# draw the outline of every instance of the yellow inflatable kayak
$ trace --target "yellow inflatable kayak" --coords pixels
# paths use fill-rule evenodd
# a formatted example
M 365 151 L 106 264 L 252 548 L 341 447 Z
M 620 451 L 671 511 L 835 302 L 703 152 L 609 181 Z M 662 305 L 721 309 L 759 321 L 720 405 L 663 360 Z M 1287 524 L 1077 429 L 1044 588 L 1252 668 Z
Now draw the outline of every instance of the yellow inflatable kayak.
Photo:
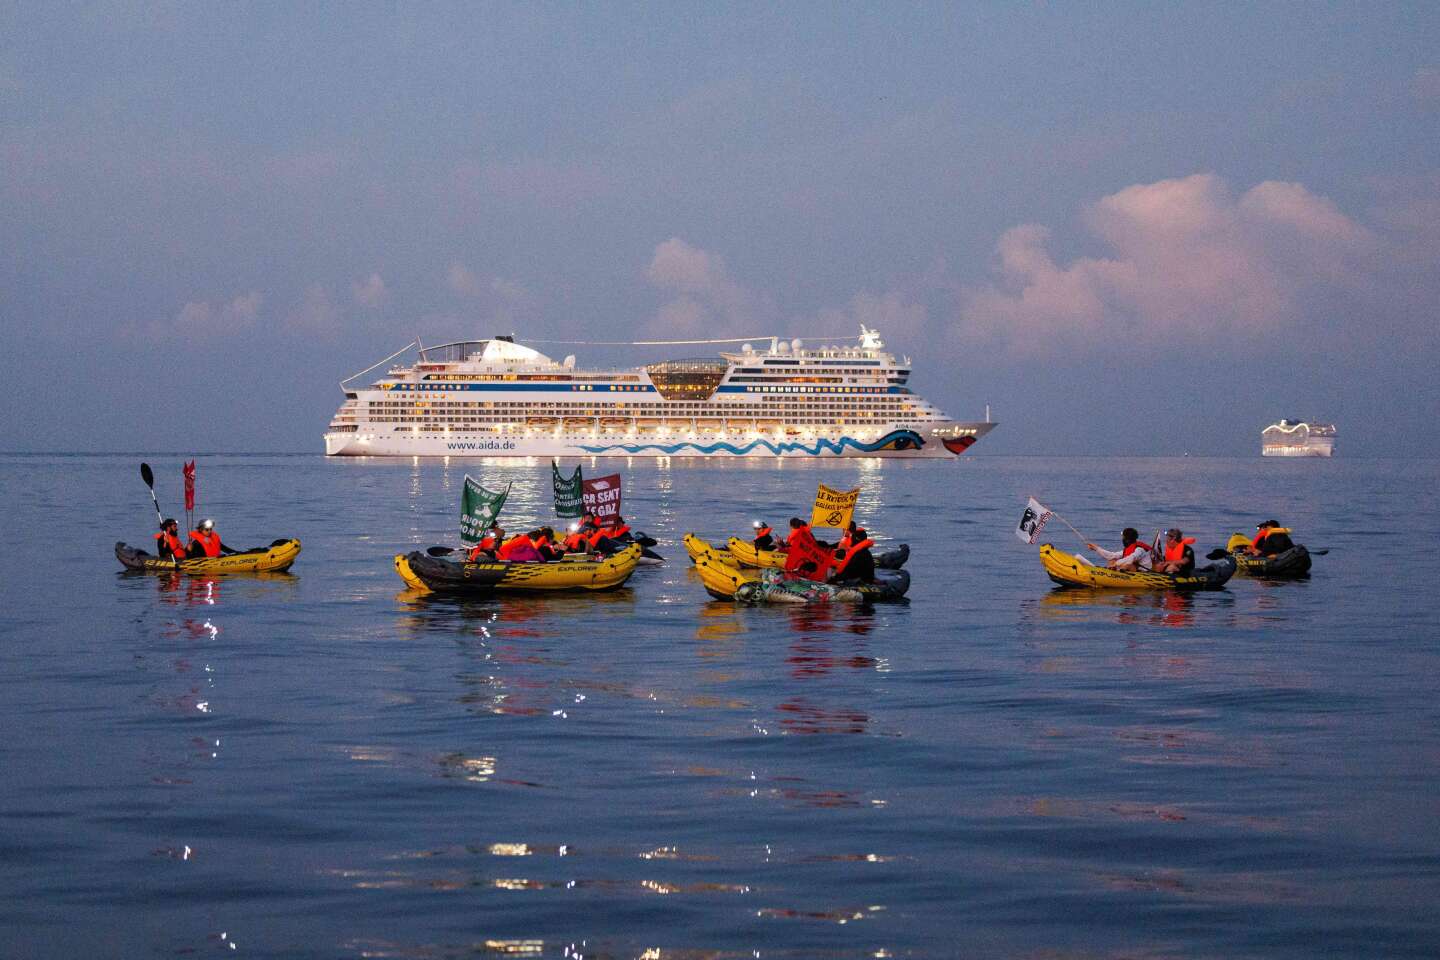
M 739 562 L 730 555 L 726 548 L 716 547 L 692 533 L 688 533 L 681 539 L 692 562 L 696 562 L 703 557 L 709 558 L 731 566 L 738 566 Z
M 1227 554 L 1205 567 L 1197 567 L 1191 575 L 1182 577 L 1150 572 L 1137 572 L 1116 570 L 1083 562 L 1072 555 L 1056 549 L 1050 544 L 1040 546 L 1039 556 L 1043 567 L 1052 581 L 1063 586 L 1074 586 L 1103 589 L 1142 590 L 1179 590 L 1218 589 L 1226 583 L 1237 569 L 1235 559 Z
M 194 575 L 202 575 L 285 571 L 293 564 L 301 549 L 301 543 L 297 538 L 275 540 L 270 546 L 213 558 L 195 558 L 176 563 L 119 542 L 114 546 L 117 559 L 129 570 L 152 572 L 178 572 Z
M 635 570 L 643 548 L 637 543 L 609 557 L 599 560 L 564 560 L 547 563 L 514 563 L 502 561 L 462 562 L 434 557 L 418 551 L 394 557 L 394 568 L 408 587 L 422 592 L 480 595 L 491 595 L 497 592 L 523 591 L 609 590 L 621 587 Z

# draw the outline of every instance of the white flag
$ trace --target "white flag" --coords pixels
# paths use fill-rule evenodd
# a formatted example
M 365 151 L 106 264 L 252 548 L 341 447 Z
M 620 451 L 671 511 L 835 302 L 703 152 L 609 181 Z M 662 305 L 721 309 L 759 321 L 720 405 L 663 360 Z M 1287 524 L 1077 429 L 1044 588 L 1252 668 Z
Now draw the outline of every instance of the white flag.
M 1052 517 L 1052 512 L 1033 498 L 1030 498 L 1015 532 L 1018 538 L 1028 544 L 1034 544 L 1038 540 L 1045 524 Z

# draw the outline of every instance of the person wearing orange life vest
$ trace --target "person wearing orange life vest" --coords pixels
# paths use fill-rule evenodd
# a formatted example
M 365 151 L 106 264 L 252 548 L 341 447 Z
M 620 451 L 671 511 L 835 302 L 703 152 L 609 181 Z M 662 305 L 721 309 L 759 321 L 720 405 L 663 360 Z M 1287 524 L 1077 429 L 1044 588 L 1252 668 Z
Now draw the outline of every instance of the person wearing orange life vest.
M 632 539 L 630 535 L 631 529 L 621 516 L 617 514 L 607 534 L 611 539 L 620 542 L 628 542 Z
M 547 526 L 540 528 L 531 535 L 531 542 L 544 561 L 548 562 L 563 559 L 563 550 L 555 542 L 555 534 L 553 528 Z
M 492 525 L 477 544 L 470 550 L 467 556 L 468 562 L 475 563 L 484 560 L 492 560 L 497 559 L 497 551 L 504 538 L 505 530 L 497 525 Z
M 835 553 L 838 569 L 829 579 L 831 583 L 875 583 L 875 562 L 870 549 L 875 543 L 869 538 L 866 530 L 851 523 L 845 535 L 853 541 L 848 547 L 837 549 Z
M 1289 535 L 1288 528 L 1284 528 L 1275 520 L 1266 520 L 1257 525 L 1257 534 L 1245 551 L 1252 556 L 1273 556 L 1294 548 L 1294 544 Z
M 1155 564 L 1155 571 L 1175 576 L 1187 576 L 1194 571 L 1195 559 L 1191 545 L 1195 542 L 1195 538 L 1185 538 L 1177 527 L 1166 531 L 1163 558 Z
M 758 550 L 774 551 L 778 548 L 774 538 L 772 528 L 762 520 L 754 520 L 753 524 L 754 532 L 753 545 Z
M 563 545 L 566 552 L 571 553 L 582 553 L 587 551 L 589 545 L 587 536 L 581 530 L 579 523 L 573 523 L 569 526 Z
M 842 551 L 846 551 L 854 544 L 858 542 L 856 535 L 857 530 L 860 530 L 855 521 L 851 520 L 846 526 L 845 531 L 837 545 L 837 550 Z
M 1107 566 L 1113 569 L 1150 571 L 1153 567 L 1150 546 L 1139 541 L 1137 529 L 1127 527 L 1122 532 L 1122 549 L 1118 551 L 1111 551 L 1089 542 L 1086 546 L 1108 561 Z
M 520 533 L 506 541 L 502 544 L 497 552 L 498 559 L 509 562 L 541 562 L 543 558 L 535 547 L 530 534 Z M 539 531 L 531 531 L 538 540 Z
M 161 559 L 172 560 L 177 563 L 187 558 L 187 551 L 178 534 L 178 522 L 172 518 L 168 518 L 162 521 L 160 532 L 155 535 L 157 554 Z
M 213 520 L 207 518 L 202 520 L 197 529 L 191 532 L 187 552 L 188 558 L 214 558 L 226 554 L 232 554 L 238 552 L 224 545 L 214 527 Z

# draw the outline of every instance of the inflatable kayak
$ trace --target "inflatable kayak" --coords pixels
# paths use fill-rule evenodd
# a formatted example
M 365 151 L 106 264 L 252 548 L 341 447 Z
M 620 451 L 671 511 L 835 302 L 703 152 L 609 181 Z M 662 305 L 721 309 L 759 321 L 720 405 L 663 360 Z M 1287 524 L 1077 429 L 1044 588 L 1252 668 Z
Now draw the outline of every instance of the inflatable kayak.
M 783 552 L 757 549 L 752 542 L 731 537 L 726 544 L 730 553 L 742 566 L 764 569 L 768 568 L 783 569 L 787 555 Z M 910 551 L 907 543 L 892 547 L 871 549 L 876 569 L 900 569 L 908 560 Z
M 708 594 L 717 599 L 748 603 L 802 603 L 835 602 L 866 603 L 895 601 L 904 597 L 911 581 L 906 571 L 877 571 L 875 584 L 827 583 L 787 577 L 781 571 L 768 569 L 757 572 L 736 568 L 716 558 L 701 556 L 694 563 Z
M 177 564 L 121 542 L 115 544 L 115 553 L 117 558 L 127 570 L 155 572 L 176 572 L 202 575 L 286 571 L 293 563 L 302 549 L 299 539 L 276 539 L 269 547 L 258 547 L 242 552 L 214 558 L 197 558 L 184 560 Z
M 1252 556 L 1245 552 L 1251 541 L 1241 533 L 1235 533 L 1229 540 L 1227 548 L 1235 557 L 1238 575 L 1278 579 L 1308 576 L 1312 562 L 1311 554 L 1304 545 L 1296 545 L 1280 553 L 1268 556 Z
M 1060 585 L 1105 589 L 1142 590 L 1201 590 L 1222 588 L 1236 571 L 1236 562 L 1233 556 L 1223 551 L 1215 551 L 1219 556 L 1209 565 L 1195 568 L 1191 575 L 1182 577 L 1159 573 L 1115 570 L 1083 562 L 1074 556 L 1058 550 L 1048 543 L 1040 547 L 1040 560 L 1051 580 Z
M 689 557 L 693 563 L 704 557 L 711 559 L 732 567 L 739 567 L 739 562 L 728 551 L 727 547 L 717 547 L 701 539 L 692 533 L 688 533 L 683 536 L 682 541 Z
M 490 595 L 497 592 L 522 591 L 610 590 L 622 586 L 635 570 L 643 547 L 636 543 L 610 557 L 594 560 L 564 560 L 548 563 L 514 563 L 502 561 L 484 561 L 472 563 L 435 557 L 418 551 L 394 557 L 394 567 L 409 588 L 424 592 L 479 595 Z

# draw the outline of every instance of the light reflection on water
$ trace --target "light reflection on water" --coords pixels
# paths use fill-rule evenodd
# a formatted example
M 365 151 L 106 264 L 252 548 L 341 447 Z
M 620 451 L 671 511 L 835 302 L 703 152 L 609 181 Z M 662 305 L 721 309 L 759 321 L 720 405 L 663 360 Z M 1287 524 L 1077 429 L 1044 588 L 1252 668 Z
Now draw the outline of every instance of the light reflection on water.
M 1095 493 L 1096 462 L 980 459 L 948 464 L 598 461 L 586 472 L 626 472 L 625 515 L 660 539 L 669 565 L 639 570 L 624 590 L 594 595 L 455 600 L 402 593 L 390 556 L 448 538 L 464 473 L 513 488 L 506 516 L 524 527 L 548 510 L 549 464 L 475 460 L 368 462 L 233 457 L 205 463 L 207 508 L 222 518 L 229 542 L 299 535 L 306 547 L 291 575 L 215 578 L 116 574 L 106 542 L 78 562 L 64 597 L 28 567 L 3 582 L 7 670 L 0 674 L 0 727 L 9 733 L 0 853 L 0 955 L 51 957 L 84 954 L 93 930 L 113 931 L 116 954 L 619 957 L 1138 956 L 1428 955 L 1440 928 L 1408 906 L 1440 895 L 1440 846 L 1433 809 L 1440 744 L 1433 703 L 1435 596 L 1420 566 L 1397 565 L 1376 593 L 1365 537 L 1334 521 L 1351 505 L 1410 511 L 1418 538 L 1440 535 L 1434 496 L 1415 488 L 1414 466 L 1225 462 L 1130 461 L 1122 473 L 1156 495 Z M 1055 589 L 1010 531 L 1027 490 L 1093 529 L 1172 522 L 1217 544 L 1250 517 L 1213 504 L 1216 489 L 1333 547 L 1307 583 L 1236 580 L 1217 594 L 1137 594 Z M 879 539 L 912 544 L 909 605 L 749 608 L 709 600 L 690 571 L 678 538 L 689 530 L 720 541 L 752 520 L 801 514 L 816 482 L 861 489 L 860 512 Z M 8 484 L 73 499 L 133 476 L 131 459 L 0 460 Z M 145 491 L 137 504 L 117 494 L 88 518 L 95 530 L 145 534 Z M 68 519 L 19 505 L 19 523 L 85 543 Z

